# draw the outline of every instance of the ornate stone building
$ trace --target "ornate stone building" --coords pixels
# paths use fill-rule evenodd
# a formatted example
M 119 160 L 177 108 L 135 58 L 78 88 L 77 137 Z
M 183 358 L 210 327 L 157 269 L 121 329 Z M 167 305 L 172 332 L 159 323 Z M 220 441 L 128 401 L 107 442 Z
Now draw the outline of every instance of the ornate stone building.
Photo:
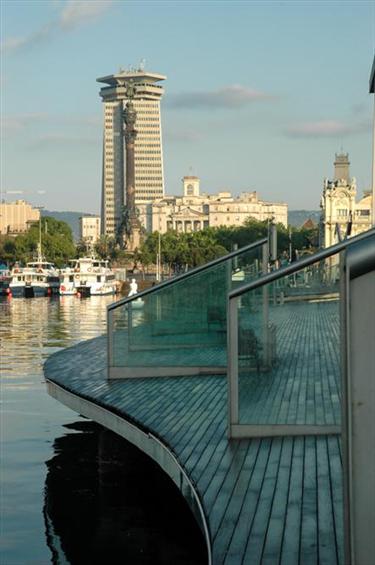
M 266 202 L 260 199 L 256 192 L 246 192 L 237 197 L 233 196 L 227 191 L 223 191 L 216 194 L 210 195 L 200 193 L 200 179 L 195 176 L 184 176 L 183 181 L 183 196 L 167 196 L 147 205 L 137 205 L 142 225 L 149 231 L 158 231 L 162 234 L 171 229 L 182 232 L 198 231 L 207 227 L 230 226 L 240 226 L 250 217 L 259 220 L 273 219 L 277 223 L 281 223 L 287 226 L 287 204 Z
M 321 220 L 320 227 L 321 247 L 328 247 L 333 245 L 343 238 L 356 235 L 370 229 L 372 222 L 372 196 L 370 192 L 365 192 L 362 198 L 356 203 L 357 191 L 356 178 L 350 178 L 349 169 L 349 155 L 341 153 L 335 155 L 334 170 L 334 176 L 333 180 L 325 179 L 320 205 L 321 209 Z

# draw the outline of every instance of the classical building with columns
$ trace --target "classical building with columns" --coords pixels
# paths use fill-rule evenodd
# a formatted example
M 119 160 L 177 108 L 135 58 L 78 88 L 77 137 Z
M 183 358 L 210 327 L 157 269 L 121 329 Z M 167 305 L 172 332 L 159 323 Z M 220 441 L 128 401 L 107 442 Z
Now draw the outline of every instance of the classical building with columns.
M 273 203 L 264 201 L 259 198 L 257 192 L 245 192 L 238 196 L 234 196 L 228 191 L 223 191 L 211 195 L 200 193 L 200 179 L 195 176 L 186 176 L 182 179 L 183 191 L 183 196 L 166 196 L 151 203 L 137 206 L 141 222 L 148 232 L 157 231 L 164 233 L 169 230 L 174 230 L 181 232 L 199 231 L 207 227 L 232 226 L 240 226 L 250 217 L 260 221 L 273 219 L 277 223 L 281 223 L 287 226 L 287 217 L 288 209 L 286 203 Z
M 324 179 L 323 192 L 320 205 L 321 209 L 320 234 L 321 242 L 321 247 L 328 247 L 347 237 L 357 235 L 371 228 L 372 222 L 372 195 L 370 191 L 364 193 L 362 198 L 357 202 L 357 192 L 356 179 L 350 177 L 349 167 L 350 165 L 348 153 L 340 153 L 335 156 L 333 180 Z

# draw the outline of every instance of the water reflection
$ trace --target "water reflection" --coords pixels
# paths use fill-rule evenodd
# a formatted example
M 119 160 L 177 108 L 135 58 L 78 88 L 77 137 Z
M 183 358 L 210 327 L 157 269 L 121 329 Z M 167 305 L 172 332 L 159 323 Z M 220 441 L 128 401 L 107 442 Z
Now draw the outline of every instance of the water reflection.
M 159 531 L 161 516 L 174 507 L 170 501 L 171 484 L 167 478 L 157 479 L 147 462 L 141 462 L 140 467 L 128 469 L 120 456 L 117 464 L 115 454 L 108 455 L 110 463 L 106 464 L 103 455 L 103 442 L 97 429 L 90 428 L 87 421 L 78 417 L 70 410 L 47 395 L 43 374 L 43 363 L 51 353 L 106 332 L 106 308 L 113 300 L 112 296 L 93 297 L 83 300 L 67 296 L 60 298 L 14 299 L 0 298 L 0 306 L 1 438 L 1 509 L 2 545 L 0 549 L 0 563 L 6 565 L 45 564 L 49 563 L 106 564 L 127 562 L 131 565 L 154 563 L 176 564 L 183 563 L 200 563 L 199 558 L 195 562 L 174 547 L 179 534 L 174 525 L 170 524 L 170 537 L 167 530 Z M 183 513 L 173 509 L 173 518 L 177 525 L 183 520 Z M 144 538 L 142 542 L 142 520 L 149 514 L 152 519 L 144 528 Z M 105 548 L 106 559 L 96 560 L 95 555 L 102 555 L 99 545 Z M 121 556 L 113 557 L 112 547 L 121 552 Z M 154 509 L 144 506 L 148 501 L 156 504 Z M 81 558 L 80 547 L 84 548 L 86 557 Z M 152 483 L 158 492 L 149 492 Z M 138 477 L 148 478 L 143 482 L 137 482 Z M 123 516 L 124 507 L 132 509 Z M 120 476 L 113 473 L 117 469 L 121 470 Z M 48 461 L 48 472 L 46 480 L 46 461 Z
M 207 562 L 206 551 L 203 537 L 182 497 L 163 472 L 144 454 L 121 438 L 91 422 L 79 422 L 68 426 L 80 433 L 66 435 L 55 440 L 54 445 L 55 456 L 47 462 L 48 471 L 46 482 L 44 512 L 47 540 L 55 565 L 67 562 L 73 564 L 113 564 L 124 563 L 146 565 L 192 564 L 199 565 Z
M 44 361 L 53 351 L 72 345 L 80 341 L 105 333 L 106 329 L 106 306 L 113 301 L 113 297 L 92 297 L 87 300 L 80 300 L 69 296 L 59 298 L 17 299 L 4 299 L 0 301 L 0 305 L 2 353 L 1 358 L 2 370 L 5 380 L 25 378 L 35 371 L 42 373 L 41 368 Z

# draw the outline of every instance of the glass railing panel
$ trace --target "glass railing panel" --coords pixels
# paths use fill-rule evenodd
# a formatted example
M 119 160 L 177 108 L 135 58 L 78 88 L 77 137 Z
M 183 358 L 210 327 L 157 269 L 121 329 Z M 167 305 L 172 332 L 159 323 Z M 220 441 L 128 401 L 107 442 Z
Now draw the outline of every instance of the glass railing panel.
M 340 349 L 339 320 L 340 298 L 339 292 L 340 276 L 339 253 L 329 258 L 315 263 L 294 273 L 242 294 L 237 300 L 238 336 L 238 412 L 239 424 L 256 425 L 340 425 Z
M 229 291 L 251 281 L 262 274 L 262 250 L 260 246 L 243 252 L 235 256 L 202 270 L 175 279 L 168 284 L 153 288 L 151 292 L 129 302 L 124 303 L 112 309 L 113 321 L 113 333 L 110 365 L 117 368 L 124 367 L 132 368 L 153 367 L 226 367 L 227 297 Z

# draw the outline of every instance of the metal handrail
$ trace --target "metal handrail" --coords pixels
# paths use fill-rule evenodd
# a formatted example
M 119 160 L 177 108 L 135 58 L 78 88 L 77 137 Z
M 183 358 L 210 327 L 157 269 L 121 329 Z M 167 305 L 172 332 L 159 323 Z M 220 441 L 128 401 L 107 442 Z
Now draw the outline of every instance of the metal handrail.
M 127 303 L 131 302 L 151 293 L 157 291 L 168 286 L 197 274 L 226 261 L 234 257 L 236 257 L 252 249 L 262 246 L 268 242 L 268 238 L 264 238 L 257 241 L 209 262 L 188 271 L 187 272 L 162 282 L 154 287 L 149 288 L 130 297 L 126 297 L 107 306 L 107 311 L 115 309 Z
M 291 264 L 266 274 L 255 280 L 249 283 L 231 291 L 228 295 L 229 300 L 240 296 L 245 293 L 275 281 L 285 276 L 293 274 L 298 271 L 317 262 L 318 261 L 323 260 L 345 249 L 356 242 L 364 240 L 375 235 L 375 228 L 371 228 L 371 229 L 359 235 L 343 241 L 320 251 L 310 256 L 301 259 Z

